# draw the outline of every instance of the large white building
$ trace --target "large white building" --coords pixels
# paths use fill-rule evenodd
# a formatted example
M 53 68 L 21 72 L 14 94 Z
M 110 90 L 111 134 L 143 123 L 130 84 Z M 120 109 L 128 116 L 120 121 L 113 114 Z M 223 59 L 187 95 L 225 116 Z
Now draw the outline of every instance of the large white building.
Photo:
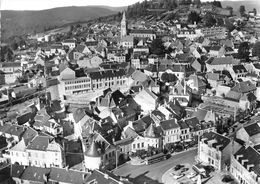
M 250 146 L 245 147 L 245 146 L 239 149 L 235 154 L 231 156 L 231 161 L 230 172 L 237 181 L 238 183 L 243 184 L 259 184 L 260 182 L 260 154 L 257 150 Z
M 33 138 L 30 143 L 26 146 L 26 142 L 22 139 L 20 142 L 10 149 L 10 155 L 11 163 L 13 164 L 17 163 L 21 165 L 33 166 L 42 167 L 59 167 L 61 168 L 65 166 L 65 156 L 63 147 L 55 141 L 53 137 L 45 136 L 40 136 L 38 135 Z
M 200 137 L 198 147 L 198 160 L 204 163 L 205 164 L 210 165 L 219 170 L 225 169 L 228 164 L 229 164 L 231 152 L 232 148 L 230 139 L 215 132 L 206 132 Z
M 67 68 L 60 73 L 59 82 L 60 82 L 59 87 L 59 92 L 61 96 L 61 100 L 63 97 L 63 95 L 71 95 L 76 94 L 89 92 L 91 89 L 91 79 L 87 76 L 80 77 L 76 77 L 75 71 L 69 68 Z

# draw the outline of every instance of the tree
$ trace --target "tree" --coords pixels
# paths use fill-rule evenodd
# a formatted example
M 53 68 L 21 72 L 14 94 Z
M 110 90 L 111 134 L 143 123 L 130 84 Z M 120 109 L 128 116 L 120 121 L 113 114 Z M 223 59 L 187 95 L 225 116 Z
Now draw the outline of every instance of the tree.
M 239 8 L 240 15 L 243 16 L 245 15 L 245 10 L 246 12 L 245 8 L 244 4 L 243 6 L 242 4 Z
M 226 9 L 230 10 L 230 14 L 232 17 L 233 13 L 233 7 L 229 6 L 227 6 Z
M 195 21 L 197 23 L 201 21 L 201 18 L 197 12 L 193 11 L 188 15 L 188 22 L 194 24 Z
M 18 49 L 18 45 L 15 41 L 11 43 L 11 47 L 13 51 L 14 49 L 14 51 Z
M 221 2 L 220 1 L 216 1 L 214 0 L 213 3 L 213 5 L 217 7 L 222 8 Z
M 208 14 L 207 12 L 203 19 L 206 26 L 211 27 L 215 25 L 216 24 L 216 20 L 212 14 L 208 12 Z
M 257 56 L 260 60 L 260 42 L 256 42 L 253 47 L 252 51 L 252 55 L 255 56 Z
M 239 46 L 238 53 L 238 57 L 239 59 L 243 59 L 248 62 L 249 60 L 249 53 L 250 47 L 248 42 L 242 42 Z
M 151 44 L 150 49 L 151 54 L 162 55 L 165 53 L 165 49 L 162 41 L 160 38 L 157 38 L 153 40 Z
M 257 12 L 256 8 L 254 8 L 253 10 L 255 17 L 257 13 Z

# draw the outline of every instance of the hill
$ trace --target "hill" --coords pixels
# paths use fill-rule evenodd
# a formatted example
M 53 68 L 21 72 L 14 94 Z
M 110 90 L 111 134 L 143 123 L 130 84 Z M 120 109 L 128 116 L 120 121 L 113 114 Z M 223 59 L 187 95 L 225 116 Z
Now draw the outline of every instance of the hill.
M 2 38 L 5 39 L 11 36 L 15 35 L 19 35 L 38 32 L 42 32 L 46 30 L 52 29 L 70 23 L 75 22 L 86 21 L 100 17 L 115 14 L 117 13 L 117 8 L 113 9 L 113 8 L 94 6 L 88 6 L 80 7 L 73 6 L 69 7 L 64 7 L 38 11 L 20 11 L 2 10 Z
M 256 9 L 259 15 L 260 11 L 260 1 L 258 0 L 252 0 L 236 1 L 229 1 L 223 0 L 222 2 L 221 0 L 222 7 L 230 6 L 234 8 L 233 9 L 234 11 L 238 11 L 240 6 L 243 5 L 245 6 L 246 10 L 246 11 L 250 11 L 254 9 L 252 8 L 256 8 Z

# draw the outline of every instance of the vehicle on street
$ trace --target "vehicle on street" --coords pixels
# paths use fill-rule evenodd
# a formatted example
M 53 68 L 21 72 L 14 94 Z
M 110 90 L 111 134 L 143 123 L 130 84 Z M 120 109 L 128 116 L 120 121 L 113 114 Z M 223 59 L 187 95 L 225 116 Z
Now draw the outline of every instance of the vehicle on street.
M 183 165 L 179 164 L 175 166 L 174 169 L 175 171 L 179 170 L 185 166 Z
M 197 174 L 194 172 L 190 172 L 187 176 L 186 174 L 187 178 L 189 178 L 190 179 L 196 176 Z
M 174 180 L 175 179 L 178 179 L 184 176 L 186 174 L 182 173 L 179 173 L 181 174 L 177 174 L 173 175 Z
M 197 172 L 197 173 L 202 175 L 203 177 L 207 177 L 206 172 L 207 171 L 203 168 L 204 167 L 199 164 L 197 164 L 192 166 L 193 170 Z
M 189 170 L 189 169 L 185 167 L 183 168 L 182 168 L 180 172 L 183 173 Z

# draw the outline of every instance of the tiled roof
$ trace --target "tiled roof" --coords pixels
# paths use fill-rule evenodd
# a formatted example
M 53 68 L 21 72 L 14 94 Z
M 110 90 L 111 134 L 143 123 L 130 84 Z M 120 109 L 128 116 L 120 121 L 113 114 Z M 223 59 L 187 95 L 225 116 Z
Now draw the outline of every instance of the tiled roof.
M 32 166 L 30 167 L 26 167 L 26 168 L 23 172 L 20 178 L 23 180 L 26 180 L 32 182 L 38 182 L 42 183 L 46 182 L 47 178 L 48 173 L 49 175 L 50 169 L 48 168 L 32 167 Z
M 238 61 L 234 60 L 233 57 L 223 57 L 215 58 L 217 57 L 212 57 L 207 60 L 207 64 L 214 65 L 221 65 L 234 64 L 238 64 Z
M 93 80 L 97 79 L 110 78 L 122 76 L 126 75 L 126 73 L 125 69 L 120 69 L 118 70 L 108 70 L 96 72 L 93 72 L 89 73 L 89 75 L 92 80 L 95 79 Z
M 150 124 L 146 130 L 145 129 L 144 136 L 150 138 L 154 138 L 158 137 L 158 134 L 156 134 L 155 126 L 152 124 Z
M 98 152 L 98 148 L 95 142 L 93 140 L 91 144 L 89 147 L 88 147 L 85 153 L 86 156 L 93 157 L 100 157 L 101 155 L 99 151 Z
M 132 31 L 131 29 L 129 33 L 132 34 L 130 33 L 137 34 L 155 34 L 154 30 L 142 29 L 132 29 Z
M 256 134 L 260 134 L 260 123 L 259 122 L 255 122 L 257 123 L 254 123 L 244 127 L 244 128 L 250 137 L 256 135 Z
M 161 127 L 164 131 L 172 129 L 175 129 L 180 127 L 177 122 L 177 119 L 169 119 L 171 120 L 167 120 L 163 121 L 160 123 Z
M 84 110 L 85 109 L 79 109 L 81 108 L 77 109 L 77 110 L 73 112 L 73 117 L 76 123 L 78 123 L 86 114 Z
M 253 172 L 258 175 L 259 178 L 260 176 L 260 153 L 256 150 L 250 146 L 247 147 L 243 146 L 234 154 L 235 159 L 246 169 L 248 169 L 247 166 L 251 165 L 253 166 L 249 168 L 249 172 Z M 246 160 L 248 161 L 243 163 L 245 164 L 242 164 L 242 160 Z M 239 158 L 236 157 L 240 156 L 239 157 Z
M 3 67 L 1 68 L 8 67 L 21 67 L 21 62 L 0 62 L 0 68 Z
M 66 183 L 76 184 L 80 184 L 84 183 L 84 180 L 91 175 L 90 173 L 82 172 L 83 171 L 70 170 L 62 168 L 58 168 L 52 167 L 49 176 L 49 180 L 52 181 Z
M 233 67 L 233 71 L 236 73 L 242 73 L 247 72 L 246 67 L 245 69 L 244 65 L 234 65 Z
M 244 82 L 240 82 L 235 85 L 231 90 L 239 93 L 246 93 L 251 92 L 256 90 L 256 86 L 252 83 L 249 81 L 242 81 Z
M 21 137 L 24 132 L 26 129 L 26 127 L 17 125 L 12 125 L 9 129 L 4 132 L 7 134 L 14 135 L 20 137 Z
M 226 147 L 230 142 L 231 140 L 228 138 L 217 133 L 210 131 L 212 132 L 205 132 L 201 137 L 201 139 L 206 138 L 204 141 L 204 143 L 208 144 L 209 141 L 215 140 L 213 144 L 212 143 L 212 147 L 217 148 L 215 147 L 220 146 L 219 149 L 219 150 L 223 151 L 222 150 L 226 148 Z
M 88 177 L 86 181 L 87 183 L 91 181 L 96 181 L 96 183 L 101 184 L 132 184 L 134 183 L 127 181 L 129 180 L 120 180 L 120 177 L 115 175 L 111 173 L 106 171 L 106 172 L 101 171 L 97 170 L 94 170 L 90 176 Z
M 51 138 L 47 136 L 38 136 L 40 135 L 37 136 L 31 141 L 27 147 L 27 149 L 32 150 L 46 151 L 47 148 L 51 140 Z

